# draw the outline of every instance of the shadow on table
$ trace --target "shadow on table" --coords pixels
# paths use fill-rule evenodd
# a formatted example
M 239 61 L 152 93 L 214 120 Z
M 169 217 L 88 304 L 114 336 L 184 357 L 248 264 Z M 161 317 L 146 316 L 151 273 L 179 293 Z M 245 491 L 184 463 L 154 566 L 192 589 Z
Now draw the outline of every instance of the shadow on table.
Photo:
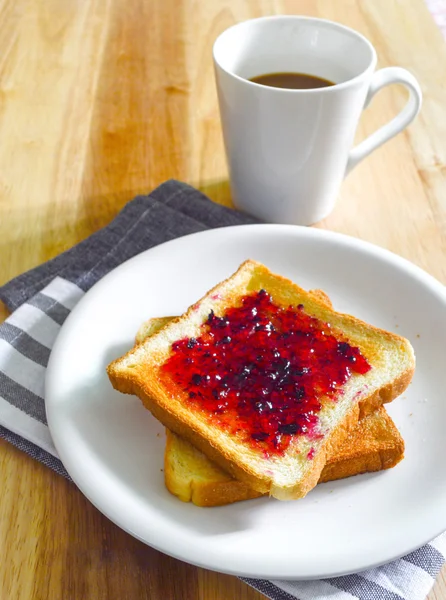
M 219 180 L 211 180 L 207 182 L 202 182 L 198 184 L 191 184 L 216 203 L 229 207 L 233 207 L 231 190 L 228 178 Z

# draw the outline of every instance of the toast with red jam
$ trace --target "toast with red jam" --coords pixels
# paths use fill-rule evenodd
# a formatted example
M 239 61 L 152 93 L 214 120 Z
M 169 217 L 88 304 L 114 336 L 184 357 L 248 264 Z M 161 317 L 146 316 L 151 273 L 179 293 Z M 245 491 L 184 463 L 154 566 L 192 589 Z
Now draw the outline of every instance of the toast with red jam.
M 181 316 L 168 323 L 158 332 L 109 365 L 108 374 L 114 387 L 124 393 L 136 394 L 148 409 L 168 428 L 191 443 L 230 475 L 254 490 L 284 500 L 303 497 L 316 485 L 328 460 L 358 424 L 359 419 L 401 394 L 410 382 L 416 365 L 413 349 L 406 339 L 363 322 L 353 316 L 337 312 L 289 280 L 268 270 L 264 265 L 250 260 L 242 264 L 236 273 L 212 289 Z
M 251 489 L 246 484 L 231 477 L 186 440 L 166 429 L 166 442 L 164 460 L 164 476 L 166 488 L 183 502 L 191 502 L 200 507 L 212 507 L 225 505 L 262 496 L 262 494 Z M 368 472 L 374 472 L 392 468 L 404 458 L 404 442 L 392 420 L 383 407 L 379 407 L 376 411 L 360 420 L 356 428 L 328 460 L 322 472 L 319 483 L 337 480 Z M 150 318 L 140 326 L 136 336 L 136 343 L 141 343 L 149 336 L 154 334 L 174 318 L 172 317 Z M 311 294 L 331 306 L 331 301 L 322 290 L 311 290 Z

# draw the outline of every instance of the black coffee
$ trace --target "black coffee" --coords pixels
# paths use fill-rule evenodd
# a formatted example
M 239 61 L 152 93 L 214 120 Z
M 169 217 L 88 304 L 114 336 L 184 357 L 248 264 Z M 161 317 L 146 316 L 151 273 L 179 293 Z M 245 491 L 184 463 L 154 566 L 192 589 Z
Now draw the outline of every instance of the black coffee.
M 256 76 L 250 79 L 252 82 L 266 86 L 289 89 L 312 89 L 333 86 L 334 83 L 326 79 L 304 73 L 286 72 L 279 72 Z

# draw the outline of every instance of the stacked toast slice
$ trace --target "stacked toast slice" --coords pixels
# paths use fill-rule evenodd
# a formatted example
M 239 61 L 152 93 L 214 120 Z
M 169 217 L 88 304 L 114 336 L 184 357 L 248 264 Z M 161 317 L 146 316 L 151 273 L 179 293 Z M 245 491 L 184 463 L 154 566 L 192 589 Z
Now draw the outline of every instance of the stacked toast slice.
M 167 488 L 184 501 L 191 500 L 201 506 L 212 506 L 268 494 L 282 500 L 303 497 L 320 481 L 327 481 L 363 472 L 394 466 L 403 457 L 404 443 L 390 418 L 381 406 L 397 397 L 408 385 L 414 372 L 415 360 L 411 344 L 400 336 L 378 329 L 355 318 L 335 311 L 324 293 L 306 291 L 254 261 L 245 261 L 233 276 L 216 286 L 179 318 L 148 321 L 138 332 L 137 344 L 128 354 L 108 365 L 110 381 L 119 391 L 138 395 L 144 404 L 168 429 L 165 462 L 165 475 Z

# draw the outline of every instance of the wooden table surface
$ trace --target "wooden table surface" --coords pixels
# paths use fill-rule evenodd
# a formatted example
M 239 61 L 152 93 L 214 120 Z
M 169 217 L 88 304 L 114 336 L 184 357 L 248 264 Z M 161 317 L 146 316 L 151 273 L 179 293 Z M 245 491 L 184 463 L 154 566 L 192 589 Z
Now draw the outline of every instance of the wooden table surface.
M 410 69 L 419 79 L 424 95 L 424 106 L 415 124 L 363 162 L 344 182 L 334 214 L 317 226 L 347 233 L 384 246 L 416 263 L 446 284 L 446 46 L 422 0 L 207 0 L 203 2 L 188 0 L 2 0 L 0 7 L 0 283 L 62 252 L 109 222 L 129 199 L 173 177 L 196 185 L 217 202 L 230 203 L 211 59 L 211 46 L 218 33 L 237 21 L 268 14 L 307 14 L 337 20 L 364 33 L 377 48 L 380 66 L 399 65 Z M 114 526 L 86 500 L 74 486 L 3 441 L 0 445 L 0 599 L 127 599 L 254 600 L 263 597 L 233 577 L 217 574 L 182 563 L 148 548 Z M 405 101 L 405 91 L 395 86 L 382 91 L 362 118 L 357 134 L 360 140 L 396 113 Z M 446 599 L 445 570 L 429 597 Z M 0 317 L 8 314 L 2 306 Z

